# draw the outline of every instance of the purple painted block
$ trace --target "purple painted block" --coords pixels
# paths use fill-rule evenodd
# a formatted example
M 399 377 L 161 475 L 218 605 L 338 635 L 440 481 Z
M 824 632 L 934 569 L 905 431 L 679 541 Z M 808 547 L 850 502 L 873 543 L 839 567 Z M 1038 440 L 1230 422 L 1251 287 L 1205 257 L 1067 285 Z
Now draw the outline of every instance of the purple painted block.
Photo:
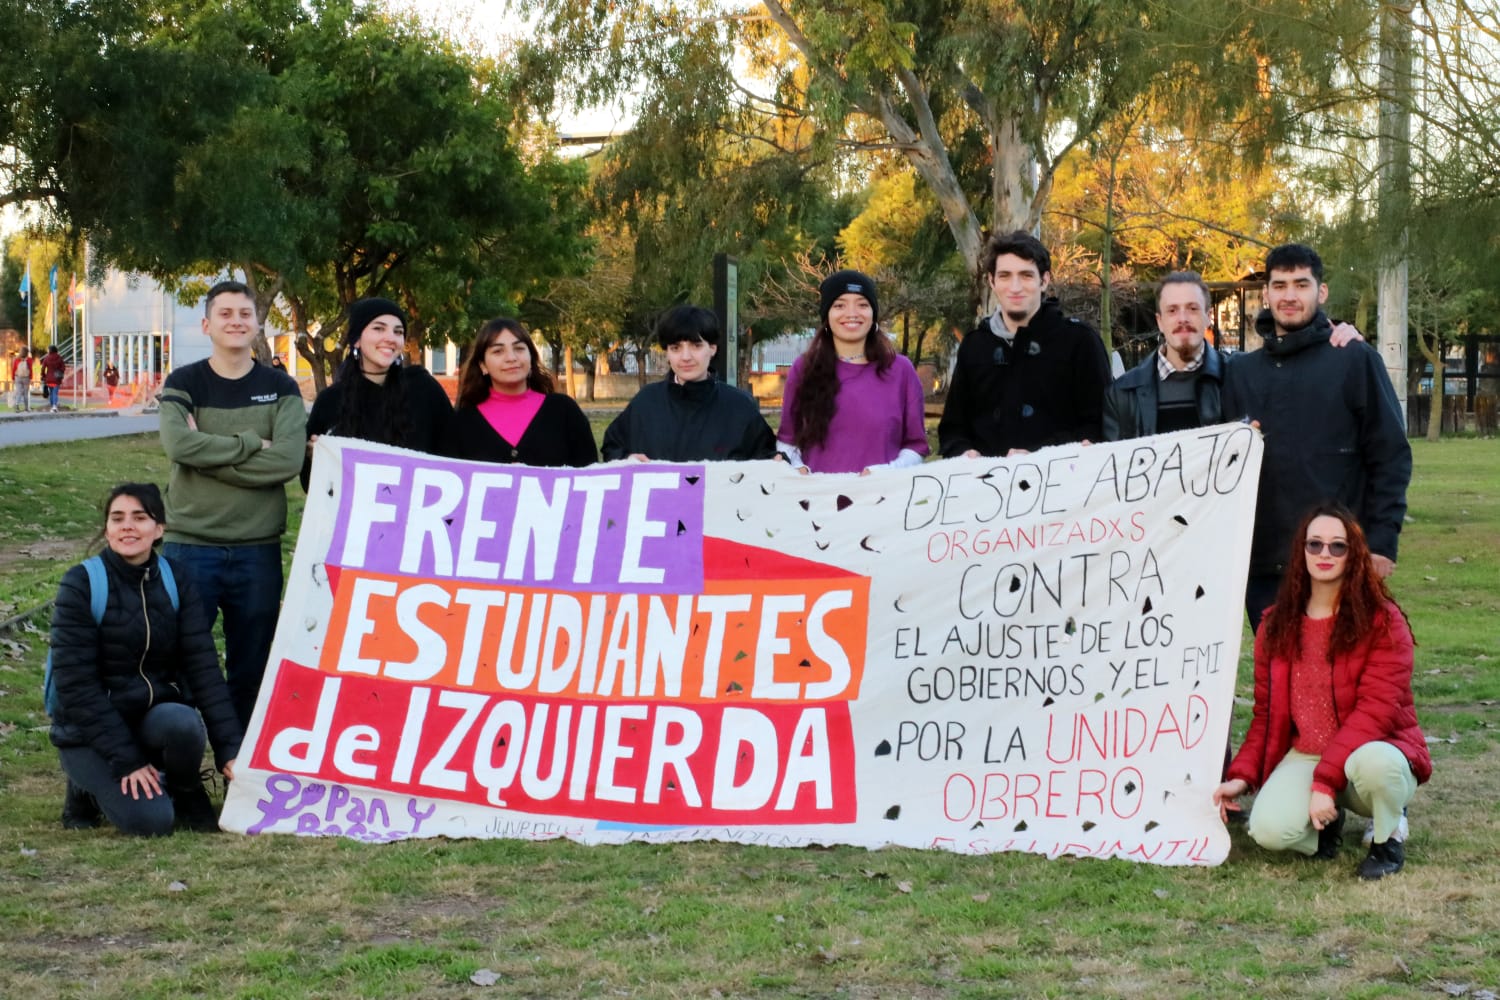
M 703 584 L 704 479 L 702 466 L 644 464 L 606 469 L 554 469 L 473 463 L 343 447 L 339 511 L 326 559 L 328 564 L 378 573 L 591 592 L 699 593 Z

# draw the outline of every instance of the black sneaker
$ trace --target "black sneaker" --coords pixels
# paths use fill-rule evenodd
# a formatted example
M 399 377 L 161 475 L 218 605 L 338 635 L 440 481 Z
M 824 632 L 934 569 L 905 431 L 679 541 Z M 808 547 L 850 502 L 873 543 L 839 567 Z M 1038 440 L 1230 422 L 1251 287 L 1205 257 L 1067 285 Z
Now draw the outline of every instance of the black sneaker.
M 1345 810 L 1341 807 L 1337 807 L 1335 818 L 1319 831 L 1317 849 L 1313 857 L 1325 860 L 1334 859 L 1338 854 L 1342 841 L 1342 832 L 1345 819 Z
M 61 822 L 64 829 L 75 830 L 99 828 L 102 821 L 102 813 L 94 797 L 69 780 L 67 786 L 61 816 Z
M 175 825 L 179 828 L 197 832 L 216 833 L 220 831 L 218 816 L 208 795 L 202 784 L 196 782 L 189 786 L 169 788 L 169 793 L 172 799 L 175 813 Z
M 1367 880 L 1377 880 L 1400 871 L 1404 866 L 1404 847 L 1401 841 L 1391 838 L 1382 843 L 1372 843 L 1368 856 L 1358 865 L 1357 872 L 1360 878 Z

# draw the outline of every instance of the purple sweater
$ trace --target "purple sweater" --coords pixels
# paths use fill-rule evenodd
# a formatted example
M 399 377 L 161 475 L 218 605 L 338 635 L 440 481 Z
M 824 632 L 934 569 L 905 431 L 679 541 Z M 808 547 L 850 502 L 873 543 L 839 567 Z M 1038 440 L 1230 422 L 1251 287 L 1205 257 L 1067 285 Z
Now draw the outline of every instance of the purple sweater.
M 811 472 L 859 472 L 869 467 L 892 462 L 904 448 L 924 456 L 929 452 L 924 423 L 923 389 L 911 361 L 899 354 L 883 376 L 873 364 L 838 364 L 836 369 L 840 382 L 833 417 L 824 444 L 802 450 L 802 459 Z M 783 399 L 778 439 L 794 445 L 797 398 L 806 364 L 805 356 L 797 358 L 788 376 Z

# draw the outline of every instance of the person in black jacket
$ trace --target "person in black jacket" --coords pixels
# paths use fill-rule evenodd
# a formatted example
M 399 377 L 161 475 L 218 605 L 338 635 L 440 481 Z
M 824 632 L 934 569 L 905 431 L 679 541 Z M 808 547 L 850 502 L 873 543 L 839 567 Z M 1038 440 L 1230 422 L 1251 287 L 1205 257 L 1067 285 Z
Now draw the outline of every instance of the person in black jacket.
M 489 321 L 479 332 L 464 364 L 448 454 L 461 459 L 552 467 L 583 467 L 598 461 L 598 452 L 590 423 L 573 398 L 555 392 L 551 375 L 542 368 L 538 350 L 526 327 L 514 319 L 499 318 Z
M 1116 379 L 1105 393 L 1103 412 L 1103 439 L 1115 441 L 1217 424 L 1225 419 L 1221 396 L 1224 368 L 1232 361 L 1205 337 L 1213 310 L 1209 287 L 1195 271 L 1169 273 L 1158 286 L 1156 319 L 1162 339 L 1161 346 L 1133 369 Z M 1334 326 L 1330 342 L 1336 347 L 1364 339 L 1353 326 L 1341 323 Z
M 665 350 L 671 371 L 664 380 L 646 385 L 606 429 L 601 453 L 606 461 L 622 459 L 679 462 L 770 459 L 776 456 L 775 436 L 750 394 L 715 379 L 711 367 L 720 335 L 717 318 L 710 310 L 683 304 L 667 311 L 658 322 L 656 333 L 659 345 Z
M 1224 388 L 1225 417 L 1257 421 L 1265 438 L 1246 595 L 1246 610 L 1254 628 L 1274 598 L 1301 514 L 1318 503 L 1339 503 L 1354 511 L 1368 539 L 1377 573 L 1383 578 L 1394 571 L 1412 467 L 1411 453 L 1393 386 L 1378 353 L 1364 343 L 1336 351 L 1331 344 L 1332 325 L 1320 306 L 1328 298 L 1321 258 L 1309 247 L 1290 243 L 1273 249 L 1267 256 L 1267 304 L 1255 321 L 1265 346 L 1235 359 L 1228 367 Z
M 179 598 L 175 609 L 162 577 L 156 548 L 163 536 L 165 513 L 161 493 L 153 484 L 127 483 L 114 488 L 106 501 L 103 560 L 109 584 L 103 619 L 96 623 L 91 608 L 90 581 L 83 565 L 70 568 L 60 584 L 51 626 L 51 669 L 57 704 L 49 734 L 71 784 L 93 798 L 106 817 L 124 834 L 151 836 L 170 835 L 175 823 L 204 832 L 218 829 L 217 817 L 200 777 L 206 723 L 218 770 L 231 779 L 243 734 L 216 656 L 209 617 L 185 573 L 173 571 Z
M 351 306 L 345 342 L 346 354 L 330 385 L 315 399 L 307 420 L 308 450 L 301 476 L 302 487 L 307 490 L 314 442 L 324 433 L 388 444 L 431 454 L 438 454 L 449 439 L 453 407 L 445 391 L 426 369 L 402 363 L 406 339 L 406 315 L 396 303 L 383 298 L 360 299 Z
M 1045 297 L 1051 281 L 1050 254 L 1038 240 L 1023 231 L 991 237 L 984 254 L 983 271 L 999 306 L 961 341 L 938 432 L 942 456 L 1001 456 L 1026 453 L 1046 446 L 1100 439 L 1102 396 L 1111 379 L 1110 364 L 1099 335 L 1084 322 L 1063 316 L 1054 299 Z
M 1158 288 L 1156 321 L 1162 337 L 1162 346 L 1106 389 L 1103 405 L 1103 439 L 1113 441 L 1210 425 L 1223 421 L 1221 394 L 1224 359 L 1205 336 L 1211 314 L 1211 294 L 1204 280 L 1195 272 L 1174 272 L 1165 277 Z

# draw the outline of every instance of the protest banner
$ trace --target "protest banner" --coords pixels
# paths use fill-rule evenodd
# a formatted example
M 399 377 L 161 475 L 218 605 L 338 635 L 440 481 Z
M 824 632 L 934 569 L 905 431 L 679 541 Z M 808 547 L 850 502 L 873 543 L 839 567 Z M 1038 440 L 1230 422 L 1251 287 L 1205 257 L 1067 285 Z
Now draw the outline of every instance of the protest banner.
M 1164 864 L 1218 864 L 1230 843 L 1209 797 L 1218 780 L 1231 715 L 1261 442 L 1252 427 L 1231 424 L 1130 442 L 1053 448 L 1011 459 L 956 459 L 859 476 L 800 476 L 784 463 L 618 464 L 558 470 L 449 461 L 336 437 L 321 437 L 273 654 L 221 820 L 226 829 L 391 840 L 414 836 L 568 838 L 584 842 L 715 840 L 785 846 L 840 844 L 1115 857 Z

